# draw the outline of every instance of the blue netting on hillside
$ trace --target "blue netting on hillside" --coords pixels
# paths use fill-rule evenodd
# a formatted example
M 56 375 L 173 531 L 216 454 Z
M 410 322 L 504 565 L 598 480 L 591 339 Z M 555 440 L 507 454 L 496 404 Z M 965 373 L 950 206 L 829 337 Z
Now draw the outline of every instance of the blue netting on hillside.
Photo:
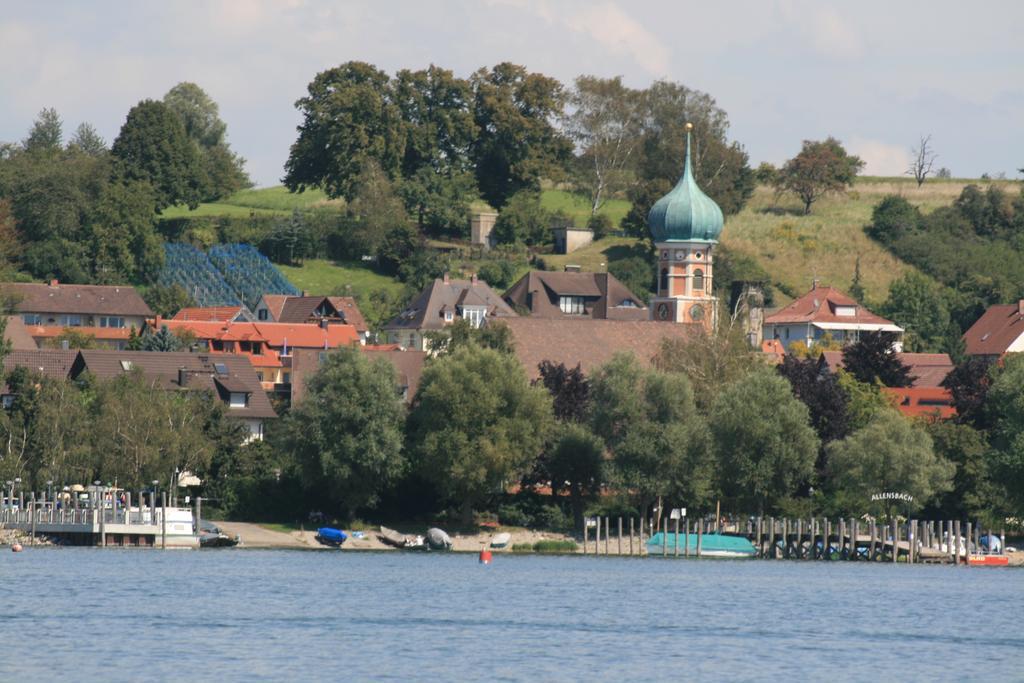
M 234 306 L 241 305 L 241 300 L 232 289 L 204 252 L 191 245 L 174 243 L 165 243 L 165 264 L 157 282 L 163 286 L 179 285 L 186 290 L 199 306 Z
M 255 308 L 262 294 L 278 294 L 299 295 L 301 292 L 291 284 L 273 264 L 253 246 L 245 244 L 225 244 L 212 247 L 208 253 L 209 260 L 216 266 L 227 283 L 244 304 L 251 308 Z
M 210 249 L 208 254 L 191 245 L 168 242 L 165 246 L 165 265 L 157 282 L 164 286 L 179 284 L 193 297 L 199 306 L 235 306 L 243 304 L 254 309 L 263 293 L 296 295 L 301 294 L 269 260 L 251 245 L 239 244 L 218 245 Z

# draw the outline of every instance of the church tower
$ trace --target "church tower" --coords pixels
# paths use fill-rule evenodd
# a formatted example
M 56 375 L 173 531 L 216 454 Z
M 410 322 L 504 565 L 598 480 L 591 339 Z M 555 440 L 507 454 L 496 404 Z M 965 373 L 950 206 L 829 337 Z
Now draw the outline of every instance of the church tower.
M 651 320 L 680 323 L 700 323 L 710 330 L 715 326 L 717 311 L 717 300 L 712 294 L 713 272 L 713 252 L 723 228 L 724 218 L 720 207 L 698 188 L 691 169 L 691 138 L 692 124 L 687 123 L 686 149 L 683 174 L 674 188 L 654 204 L 648 215 L 648 224 L 656 250 L 658 283 L 657 294 L 649 303 Z

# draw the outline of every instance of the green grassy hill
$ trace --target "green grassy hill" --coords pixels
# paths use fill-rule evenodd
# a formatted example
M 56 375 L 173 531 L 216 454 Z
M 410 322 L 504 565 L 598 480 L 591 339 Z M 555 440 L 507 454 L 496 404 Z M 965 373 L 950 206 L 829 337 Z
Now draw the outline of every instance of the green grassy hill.
M 863 227 L 868 223 L 874 206 L 887 194 L 900 194 L 926 212 L 951 203 L 972 179 L 930 180 L 919 189 L 911 178 L 860 178 L 848 194 L 822 199 L 813 206 L 811 215 L 803 215 L 797 201 L 790 197 L 776 198 L 771 188 L 759 187 L 745 209 L 727 220 L 721 242 L 732 251 L 750 256 L 769 273 L 778 291 L 777 304 L 808 290 L 814 278 L 845 290 L 849 288 L 859 256 L 862 282 L 870 302 L 885 300 L 890 282 L 914 267 L 899 260 L 864 234 Z M 180 206 L 165 210 L 164 216 L 214 215 L 286 214 L 295 208 L 342 207 L 344 201 L 330 200 L 318 189 L 294 195 L 281 186 L 240 192 L 220 202 L 202 205 L 192 213 Z M 321 260 L 309 260 L 302 268 L 281 268 L 298 288 L 329 294 L 349 285 L 355 292 L 394 287 L 396 291 L 402 286 L 390 278 L 379 275 L 360 263 L 336 264 Z M 558 269 L 572 263 L 593 271 L 606 270 L 610 262 L 630 256 L 636 239 L 610 236 L 570 255 L 544 255 L 547 268 Z M 590 213 L 586 200 L 565 190 L 544 189 L 541 204 L 549 210 L 560 210 L 572 216 L 576 225 L 585 225 Z M 613 198 L 602 209 L 616 225 L 630 208 L 627 201 Z M 1013 181 L 992 181 L 1018 187 Z

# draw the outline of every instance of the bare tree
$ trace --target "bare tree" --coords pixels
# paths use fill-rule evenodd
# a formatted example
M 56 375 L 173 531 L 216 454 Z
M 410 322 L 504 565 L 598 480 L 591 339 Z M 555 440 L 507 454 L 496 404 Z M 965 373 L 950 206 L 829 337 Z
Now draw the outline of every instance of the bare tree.
M 932 173 L 933 165 L 938 156 L 931 147 L 930 142 L 931 135 L 924 136 L 922 135 L 918 146 L 912 149 L 912 160 L 909 168 L 905 173 L 914 177 L 919 187 L 923 184 L 927 176 Z

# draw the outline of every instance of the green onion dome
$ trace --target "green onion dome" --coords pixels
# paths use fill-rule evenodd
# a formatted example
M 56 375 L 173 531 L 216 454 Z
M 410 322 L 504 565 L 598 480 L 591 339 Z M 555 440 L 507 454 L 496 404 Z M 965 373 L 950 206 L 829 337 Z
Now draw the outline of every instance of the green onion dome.
M 699 188 L 692 174 L 690 150 L 692 124 L 688 123 L 684 170 L 682 177 L 671 191 L 656 202 L 649 212 L 647 222 L 655 243 L 672 242 L 717 242 L 723 228 L 724 218 L 720 207 Z

